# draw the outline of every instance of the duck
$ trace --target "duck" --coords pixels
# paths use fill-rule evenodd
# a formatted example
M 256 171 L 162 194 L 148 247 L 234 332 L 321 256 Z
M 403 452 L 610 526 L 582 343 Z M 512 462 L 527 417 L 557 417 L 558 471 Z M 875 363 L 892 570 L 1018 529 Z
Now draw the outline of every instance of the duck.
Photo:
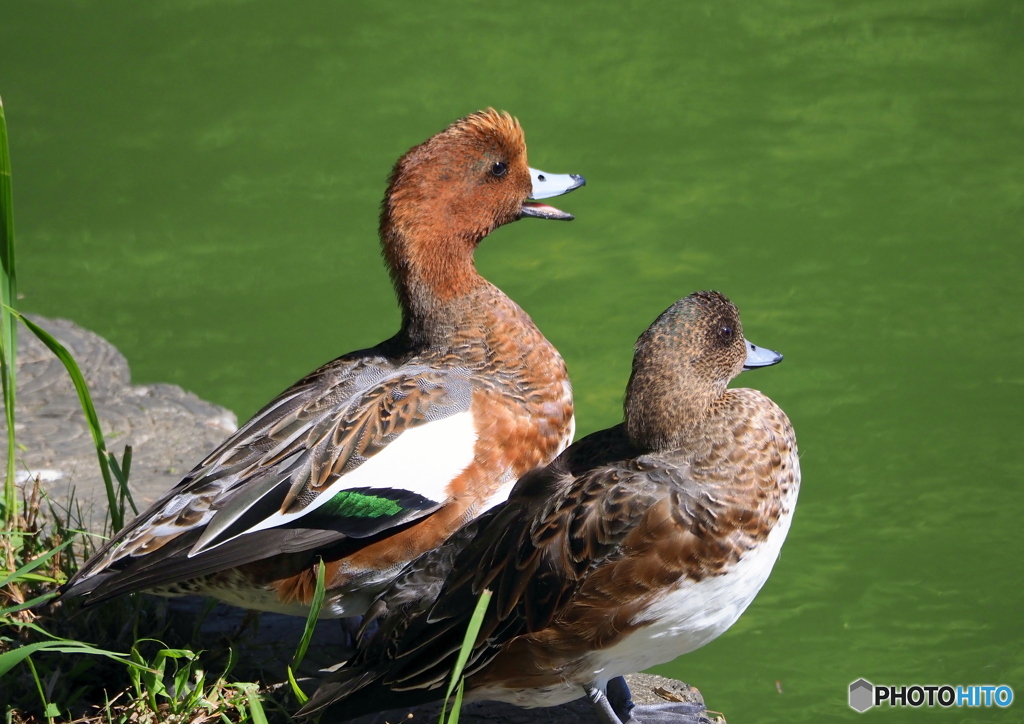
M 348 353 L 316 369 L 273 399 L 150 507 L 109 540 L 59 591 L 60 600 L 79 597 L 86 606 L 141 590 L 167 596 L 198 594 L 249 609 L 307 616 L 322 564 L 326 591 L 321 618 L 357 617 L 408 562 L 438 545 L 462 525 L 505 499 L 519 476 L 552 460 L 572 441 L 575 425 L 572 390 L 563 359 L 522 308 L 478 273 L 473 252 L 489 232 L 520 219 L 572 220 L 573 216 L 543 201 L 584 186 L 582 175 L 546 173 L 528 166 L 524 130 L 514 116 L 489 108 L 464 117 L 405 153 L 392 169 L 381 210 L 379 233 L 383 257 L 402 311 L 399 332 L 374 347 Z
M 746 341 L 735 304 L 719 292 L 694 292 L 671 306 L 638 338 L 624 402 L 624 422 L 579 439 L 553 462 L 520 478 L 507 500 L 459 530 L 442 545 L 411 563 L 369 607 L 354 656 L 324 680 L 299 715 L 329 710 L 345 720 L 378 711 L 414 706 L 441 698 L 480 596 L 492 592 L 464 670 L 464 701 L 493 700 L 529 708 L 554 706 L 587 696 L 603 724 L 684 720 L 690 705 L 666 704 L 633 708 L 623 675 L 661 664 L 708 644 L 734 624 L 767 580 L 790 528 L 801 481 L 795 433 L 787 415 L 761 391 L 726 387 L 742 370 L 775 365 L 783 355 Z

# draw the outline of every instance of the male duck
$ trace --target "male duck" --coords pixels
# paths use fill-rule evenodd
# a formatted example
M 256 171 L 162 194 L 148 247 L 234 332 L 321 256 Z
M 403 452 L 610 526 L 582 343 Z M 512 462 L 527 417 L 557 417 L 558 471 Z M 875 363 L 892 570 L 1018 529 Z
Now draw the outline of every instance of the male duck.
M 383 255 L 402 309 L 400 332 L 375 347 L 346 354 L 306 376 L 267 405 L 149 509 L 116 535 L 60 590 L 63 596 L 87 595 L 90 604 L 127 592 L 147 590 L 166 595 L 200 593 L 249 608 L 299 614 L 307 612 L 315 585 L 317 560 L 325 560 L 327 592 L 323 617 L 361 615 L 375 594 L 410 560 L 441 543 L 462 524 L 503 500 L 521 474 L 550 461 L 572 441 L 574 424 L 571 388 L 563 360 L 520 307 L 478 274 L 472 258 L 478 243 L 496 228 L 526 216 L 568 220 L 573 216 L 534 201 L 568 192 L 586 183 L 581 176 L 547 174 L 528 167 L 524 134 L 515 117 L 489 109 L 464 118 L 406 153 L 394 167 L 382 208 L 380 227 Z
M 625 400 L 625 422 L 581 439 L 547 467 L 528 474 L 516 484 L 508 501 L 459 530 L 448 542 L 412 563 L 371 607 L 365 624 L 376 620 L 375 634 L 363 633 L 356 656 L 324 682 L 301 713 L 307 714 L 334 703 L 343 719 L 440 698 L 479 595 L 487 588 L 494 593 L 465 671 L 466 700 L 497 700 L 528 707 L 557 705 L 589 694 L 605 724 L 631 720 L 628 692 L 613 706 L 604 693 L 610 680 L 675 658 L 715 639 L 736 621 L 768 578 L 789 529 L 801 481 L 794 432 L 786 414 L 766 396 L 752 389 L 725 389 L 742 369 L 777 364 L 782 356 L 745 341 L 736 307 L 719 292 L 698 292 L 674 304 L 639 338 Z M 644 709 L 641 720 L 671 719 L 672 704 Z

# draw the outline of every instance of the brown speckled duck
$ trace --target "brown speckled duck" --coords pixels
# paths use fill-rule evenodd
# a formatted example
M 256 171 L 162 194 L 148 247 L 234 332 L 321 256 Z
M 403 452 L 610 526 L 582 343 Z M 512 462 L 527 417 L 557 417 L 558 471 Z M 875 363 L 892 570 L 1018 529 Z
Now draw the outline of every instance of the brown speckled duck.
M 672 660 L 715 639 L 737 620 L 768 578 L 790 526 L 801 480 L 794 431 L 785 413 L 766 396 L 752 389 L 727 389 L 727 383 L 744 369 L 776 364 L 782 356 L 745 341 L 736 307 L 719 292 L 698 292 L 674 304 L 639 338 L 625 400 L 625 422 L 581 439 L 547 467 L 523 476 L 506 502 L 460 530 L 445 545 L 413 562 L 372 605 L 356 657 L 325 681 L 301 713 L 310 713 L 332 704 L 343 718 L 440 699 L 476 601 L 485 588 L 494 593 L 465 671 L 466 700 L 499 700 L 527 707 L 551 706 L 589 695 L 604 724 L 631 721 L 672 721 L 674 704 L 632 709 L 627 690 L 609 700 L 606 687 L 620 676 Z
M 357 616 L 411 559 L 441 543 L 460 526 L 506 498 L 518 477 L 551 460 L 572 441 L 574 424 L 571 388 L 562 358 L 518 305 L 478 274 L 472 257 L 479 242 L 497 227 L 525 217 L 566 220 L 573 216 L 535 200 L 563 194 L 585 184 L 581 176 L 547 174 L 528 167 L 524 135 L 516 118 L 489 109 L 463 118 L 404 155 L 394 167 L 382 208 L 380 231 L 384 257 L 402 308 L 402 327 L 395 336 L 372 348 L 349 353 L 316 370 L 275 398 L 147 511 L 137 517 L 95 555 L 61 590 L 63 596 L 86 596 L 90 605 L 122 593 L 145 590 L 168 595 L 199 593 L 250 608 L 305 615 L 315 587 L 317 559 L 326 562 L 327 597 L 321 616 Z

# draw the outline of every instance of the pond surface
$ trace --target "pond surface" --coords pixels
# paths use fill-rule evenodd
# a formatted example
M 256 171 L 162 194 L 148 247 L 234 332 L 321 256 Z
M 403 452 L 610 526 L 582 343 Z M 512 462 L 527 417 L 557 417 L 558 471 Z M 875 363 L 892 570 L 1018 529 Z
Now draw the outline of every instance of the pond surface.
M 792 532 L 770 581 L 740 622 L 716 642 L 657 670 L 693 682 L 731 722 L 817 722 L 858 717 L 846 704 L 847 684 L 860 677 L 891 684 L 1008 684 L 1024 697 L 1024 634 L 1022 578 L 1024 495 L 1024 5 L 1018 2 L 832 2 L 544 3 L 527 0 L 506 6 L 465 1 L 383 5 L 375 2 L 5 3 L 0 8 L 0 89 L 10 126 L 23 310 L 72 319 L 112 340 L 129 358 L 137 382 L 174 382 L 246 416 L 302 374 L 340 353 L 372 344 L 394 332 L 399 316 L 376 244 L 377 211 L 388 171 L 401 152 L 472 110 L 491 105 L 516 113 L 527 131 L 531 164 L 549 171 L 583 173 L 589 184 L 559 205 L 578 216 L 570 225 L 527 220 L 505 227 L 484 242 L 476 257 L 482 272 L 526 308 L 566 358 L 575 385 L 580 434 L 617 422 L 634 339 L 670 302 L 696 289 L 721 289 L 740 306 L 749 338 L 786 354 L 784 364 L 739 378 L 773 397 L 794 419 L 802 454 L 804 485 Z M 988 718 L 992 710 L 942 712 L 950 722 Z M 893 721 L 934 719 L 938 712 L 892 713 Z

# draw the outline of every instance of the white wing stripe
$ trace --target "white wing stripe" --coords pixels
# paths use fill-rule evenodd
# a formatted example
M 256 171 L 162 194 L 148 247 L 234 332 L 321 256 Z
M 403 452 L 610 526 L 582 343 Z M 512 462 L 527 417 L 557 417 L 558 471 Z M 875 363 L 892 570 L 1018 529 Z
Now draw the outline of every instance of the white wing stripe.
M 427 424 L 407 430 L 385 448 L 352 471 L 336 480 L 304 509 L 295 513 L 284 514 L 276 512 L 239 535 L 271 528 L 293 521 L 315 510 L 329 501 L 337 492 L 354 488 L 394 488 L 408 490 L 436 502 L 444 502 L 448 497 L 448 485 L 472 463 L 477 436 L 472 412 L 468 410 Z

